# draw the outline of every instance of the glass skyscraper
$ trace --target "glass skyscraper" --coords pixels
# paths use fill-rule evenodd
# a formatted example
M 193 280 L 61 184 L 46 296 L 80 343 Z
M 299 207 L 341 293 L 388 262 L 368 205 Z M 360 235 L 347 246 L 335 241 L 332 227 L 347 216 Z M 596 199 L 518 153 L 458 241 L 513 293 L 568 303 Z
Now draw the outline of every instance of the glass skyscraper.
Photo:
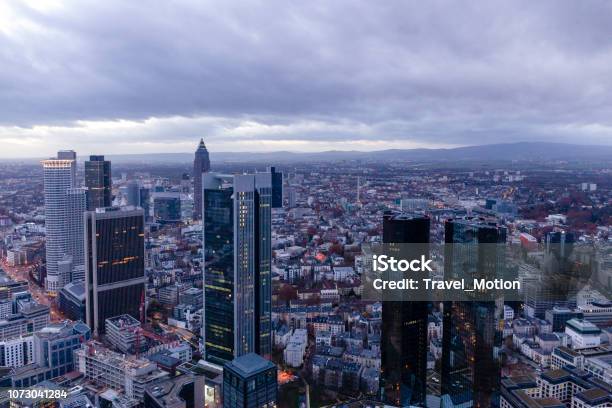
M 501 346 L 501 324 L 503 317 L 503 299 L 484 301 L 476 300 L 469 301 L 444 302 L 441 393 L 443 399 L 450 399 L 454 405 L 469 403 L 474 407 L 498 407 L 501 372 L 499 353 Z M 506 240 L 506 229 L 495 222 L 479 218 L 468 218 L 448 220 L 445 225 L 445 279 L 473 274 L 478 274 L 493 279 L 497 276 L 501 276 L 504 265 L 502 247 Z
M 143 209 L 130 207 L 108 207 L 86 212 L 85 219 L 86 281 L 86 313 L 87 323 L 96 335 L 105 333 L 105 319 L 123 314 L 128 314 L 140 320 L 140 309 L 145 290 L 144 245 L 144 218 Z
M 421 301 L 384 301 L 382 307 L 382 341 L 381 356 L 382 360 L 381 389 L 383 401 L 396 406 L 425 406 L 428 341 L 427 335 L 429 302 Z M 426 252 L 430 237 L 430 219 L 423 215 L 393 212 L 386 212 L 383 217 L 383 242 L 390 252 L 396 250 L 402 252 L 401 259 L 415 259 Z M 393 248 L 395 244 L 427 244 L 410 246 L 400 245 Z
M 104 160 L 104 156 L 100 155 L 91 155 L 89 161 L 85 161 L 85 185 L 88 189 L 87 206 L 87 210 L 91 211 L 97 208 L 108 207 L 112 205 L 112 186 L 111 165 L 110 161 Z
M 271 353 L 271 181 L 269 172 L 247 175 L 223 175 L 210 173 L 203 176 L 203 230 L 205 265 L 204 272 L 204 309 L 202 333 L 205 359 L 212 363 L 221 365 L 251 351 L 268 358 Z

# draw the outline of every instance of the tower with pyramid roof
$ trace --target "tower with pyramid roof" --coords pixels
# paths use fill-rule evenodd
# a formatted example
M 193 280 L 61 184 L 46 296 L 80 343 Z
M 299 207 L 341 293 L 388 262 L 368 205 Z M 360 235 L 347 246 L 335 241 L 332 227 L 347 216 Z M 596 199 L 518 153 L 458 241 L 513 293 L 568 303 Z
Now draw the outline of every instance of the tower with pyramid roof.
M 210 164 L 209 153 L 202 138 L 195 153 L 194 164 L 194 172 L 193 176 L 194 184 L 194 202 L 193 219 L 196 220 L 201 218 L 202 208 L 202 173 L 209 172 L 210 170 Z

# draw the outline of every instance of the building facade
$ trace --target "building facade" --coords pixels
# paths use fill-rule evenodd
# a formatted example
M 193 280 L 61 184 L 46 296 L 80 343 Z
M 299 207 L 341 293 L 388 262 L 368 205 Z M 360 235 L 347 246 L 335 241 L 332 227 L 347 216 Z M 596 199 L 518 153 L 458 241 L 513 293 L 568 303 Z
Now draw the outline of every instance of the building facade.
M 444 302 L 443 345 L 441 387 L 442 397 L 446 396 L 455 404 L 469 402 L 475 407 L 490 407 L 499 403 L 501 367 L 498 355 L 501 345 L 500 321 L 503 315 L 503 301 L 475 301 Z M 506 229 L 500 226 L 494 221 L 477 218 L 468 217 L 449 220 L 445 223 L 445 279 L 451 279 L 460 275 L 487 276 L 490 280 L 501 275 L 501 269 L 504 264 L 499 246 L 506 242 Z
M 214 364 L 222 365 L 236 357 L 251 352 L 269 357 L 271 350 L 271 181 L 269 173 L 230 176 L 208 173 L 203 178 L 203 216 L 204 251 L 207 263 L 204 272 L 204 288 L 203 339 L 205 359 Z
M 110 207 L 112 204 L 112 187 L 111 162 L 104 159 L 103 155 L 91 155 L 88 161 L 85 161 L 85 185 L 88 190 L 87 205 L 87 210 L 92 211 L 97 208 Z
M 193 192 L 194 194 L 194 202 L 193 219 L 196 220 L 200 219 L 202 215 L 202 174 L 210 171 L 210 164 L 209 153 L 202 138 L 195 153 L 193 174 L 194 186 Z
M 428 302 L 400 301 L 383 301 L 382 314 L 382 341 L 381 354 L 383 370 L 381 377 L 381 387 L 384 401 L 393 405 L 402 406 L 424 406 L 426 395 L 427 352 L 428 338 Z M 389 244 L 389 251 L 396 249 L 402 252 L 402 259 L 412 259 L 422 255 L 415 253 L 426 249 L 426 245 L 404 246 L 393 248 L 393 244 L 428 244 L 430 237 L 430 219 L 423 215 L 404 213 L 388 212 L 383 217 L 383 244 Z
M 271 408 L 276 407 L 277 395 L 277 370 L 274 364 L 258 355 L 253 353 L 248 353 L 226 364 L 223 371 L 223 408 Z
M 69 246 L 70 235 L 68 229 L 69 222 L 68 191 L 75 187 L 76 163 L 76 154 L 72 152 L 58 152 L 58 157 L 42 161 L 44 184 L 45 212 L 46 246 L 46 255 L 47 277 L 45 283 L 46 291 L 54 295 L 70 280 L 60 275 L 58 264 L 66 255 L 70 255 Z
M 144 303 L 145 260 L 144 247 L 144 220 L 143 209 L 108 207 L 85 213 L 86 280 L 86 311 L 87 323 L 96 335 L 105 334 L 105 319 L 127 313 L 138 320 Z

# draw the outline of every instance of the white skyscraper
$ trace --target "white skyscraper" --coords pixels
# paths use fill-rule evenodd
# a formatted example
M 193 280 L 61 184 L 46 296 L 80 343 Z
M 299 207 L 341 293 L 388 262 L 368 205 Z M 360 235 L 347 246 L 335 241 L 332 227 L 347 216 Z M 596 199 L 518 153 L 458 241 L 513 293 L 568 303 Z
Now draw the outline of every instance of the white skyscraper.
M 85 208 L 85 190 L 75 188 L 76 154 L 72 151 L 60 151 L 57 159 L 43 160 L 45 208 L 46 244 L 46 255 L 47 267 L 46 290 L 50 293 L 57 293 L 64 285 L 70 281 L 70 271 L 74 268 L 84 264 L 83 245 L 83 212 Z

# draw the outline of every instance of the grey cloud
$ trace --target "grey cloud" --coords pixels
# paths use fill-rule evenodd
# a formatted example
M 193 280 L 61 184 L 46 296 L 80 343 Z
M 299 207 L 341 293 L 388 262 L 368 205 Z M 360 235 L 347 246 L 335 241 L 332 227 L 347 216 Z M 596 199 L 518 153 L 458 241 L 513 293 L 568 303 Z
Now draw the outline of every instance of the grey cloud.
M 355 137 L 374 140 L 415 140 L 429 143 L 468 144 L 523 140 L 579 140 L 586 143 L 611 143 L 612 42 L 612 4 L 604 1 L 485 2 L 323 1 L 294 2 L 280 1 L 183 1 L 170 5 L 166 2 L 129 2 L 111 1 L 66 1 L 61 8 L 41 11 L 22 3 L 11 3 L 10 12 L 16 18 L 6 31 L 0 31 L 0 126 L 30 127 L 37 125 L 75 126 L 74 121 L 142 120 L 177 116 L 192 120 L 175 124 L 164 122 L 132 137 L 182 141 L 207 131 L 213 139 L 223 139 L 225 130 L 237 140 L 254 138 L 230 131 L 246 120 L 269 126 L 286 125 L 287 131 L 265 135 L 268 140 L 350 140 Z M 299 125 L 304 122 L 326 124 L 309 128 Z M 213 123 L 199 120 L 208 117 L 218 118 Z

